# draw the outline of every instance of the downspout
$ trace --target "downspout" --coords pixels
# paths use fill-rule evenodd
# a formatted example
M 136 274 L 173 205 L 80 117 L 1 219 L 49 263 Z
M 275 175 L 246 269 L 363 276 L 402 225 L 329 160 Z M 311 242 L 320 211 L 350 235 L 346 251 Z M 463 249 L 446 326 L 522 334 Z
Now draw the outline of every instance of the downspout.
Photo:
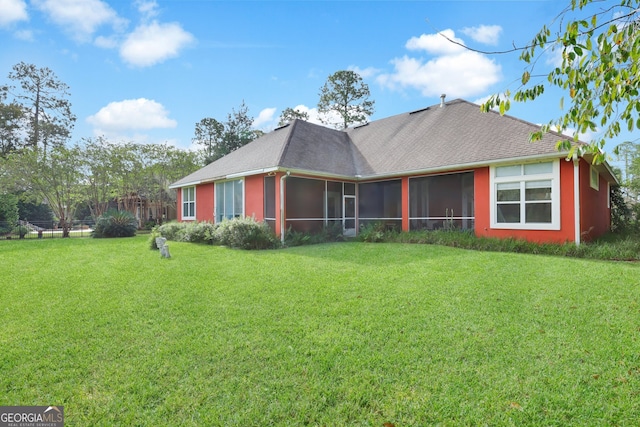
M 284 212 L 285 214 L 284 205 L 285 207 L 284 200 L 284 180 L 290 176 L 290 171 L 287 171 L 286 174 L 283 174 L 280 179 L 280 211 L 281 233 L 280 239 L 283 244 L 285 240 L 285 219 Z
M 580 246 L 581 240 L 580 203 L 580 194 L 579 171 L 579 158 L 575 152 L 573 156 L 574 174 L 574 226 L 575 230 L 574 234 L 575 244 Z

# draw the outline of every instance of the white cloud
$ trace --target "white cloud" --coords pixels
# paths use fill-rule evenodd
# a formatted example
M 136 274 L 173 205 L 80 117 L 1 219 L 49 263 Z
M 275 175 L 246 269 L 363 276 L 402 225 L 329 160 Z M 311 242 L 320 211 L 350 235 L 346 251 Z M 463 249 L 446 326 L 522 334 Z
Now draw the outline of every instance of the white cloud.
M 477 27 L 467 27 L 462 29 L 461 32 L 466 35 L 470 37 L 477 42 L 489 45 L 497 45 L 502 31 L 502 27 L 495 25 L 481 25 Z
M 94 115 L 87 118 L 87 122 L 94 126 L 94 130 L 96 134 L 111 134 L 124 131 L 133 130 L 144 130 L 162 128 L 174 128 L 178 125 L 176 121 L 168 117 L 169 113 L 162 104 L 155 101 L 144 98 L 140 98 L 108 103 L 108 105 L 102 108 Z
M 461 46 L 451 42 L 439 34 L 422 35 L 418 37 L 413 37 L 405 44 L 408 50 L 422 50 L 434 56 L 430 59 L 410 57 L 406 55 L 392 60 L 394 72 L 386 74 L 382 74 L 377 77 L 378 84 L 393 90 L 399 90 L 410 88 L 418 90 L 426 97 L 437 96 L 445 92 L 450 98 L 472 96 L 487 92 L 490 86 L 498 82 L 501 77 L 501 67 L 492 60 L 482 54 L 468 50 Z M 441 33 L 463 45 L 463 40 L 456 38 L 453 30 L 446 30 Z
M 122 27 L 126 21 L 119 17 L 115 11 L 106 3 L 100 0 L 34 0 L 35 6 L 47 15 L 55 23 L 71 34 L 72 37 L 79 41 L 89 41 L 100 26 L 110 24 L 115 28 Z
M 143 15 L 143 19 L 152 19 L 158 15 L 158 3 L 154 0 L 137 0 L 135 3 L 137 7 L 139 12 Z
M 546 49 L 543 54 L 545 58 L 545 63 L 554 67 L 558 67 L 562 66 L 563 60 L 563 47 L 559 45 L 555 45 L 550 49 Z M 571 52 L 573 48 L 568 47 L 566 52 Z
M 368 67 L 363 69 L 357 66 L 350 66 L 349 65 L 348 70 L 356 73 L 361 77 L 364 79 L 370 78 L 380 73 L 380 70 L 372 67 Z
M 14 23 L 21 21 L 28 20 L 28 17 L 25 0 L 0 0 L 0 27 L 7 27 Z
M 33 32 L 30 30 L 19 30 L 15 32 L 14 33 L 14 37 L 20 40 L 27 41 L 34 41 L 35 39 Z
M 258 116 L 253 122 L 253 127 L 258 128 L 264 125 L 268 125 L 267 127 L 273 126 L 273 123 L 275 119 L 274 116 L 277 109 L 275 108 L 266 108 L 259 112 Z
M 119 46 L 119 39 L 115 36 L 108 36 L 110 37 L 103 36 L 99 36 L 95 38 L 94 44 L 98 47 L 108 49 L 113 49 Z
M 155 21 L 150 24 L 144 24 L 139 26 L 129 35 L 120 47 L 120 54 L 122 59 L 131 65 L 141 67 L 151 66 L 164 61 L 167 59 L 178 56 L 180 50 L 193 43 L 195 39 L 193 35 L 186 31 L 177 23 L 173 23 L 161 24 Z
M 413 37 L 406 42 L 405 47 L 409 50 L 423 50 L 430 54 L 439 55 L 446 55 L 453 54 L 465 51 L 463 40 L 456 38 L 453 30 L 448 29 L 436 34 L 423 34 L 419 37 Z

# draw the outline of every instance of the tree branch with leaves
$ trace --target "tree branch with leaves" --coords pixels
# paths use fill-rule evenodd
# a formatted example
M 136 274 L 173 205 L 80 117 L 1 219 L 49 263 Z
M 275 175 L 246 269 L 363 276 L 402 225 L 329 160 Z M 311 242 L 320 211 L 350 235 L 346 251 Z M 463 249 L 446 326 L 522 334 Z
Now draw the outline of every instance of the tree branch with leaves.
M 559 140 L 557 149 L 569 151 L 569 155 L 591 153 L 595 162 L 605 161 L 604 147 L 608 140 L 618 137 L 624 128 L 631 132 L 640 128 L 640 4 L 640 0 L 571 0 L 570 4 L 558 16 L 558 31 L 554 34 L 545 24 L 528 46 L 521 48 L 520 60 L 528 64 L 520 79 L 520 86 L 513 95 L 508 91 L 504 94 L 493 95 L 481 106 L 484 111 L 496 108 L 503 114 L 510 109 L 511 100 L 518 102 L 534 101 L 544 93 L 546 87 L 554 86 L 564 90 L 567 96 L 558 100 L 562 112 L 560 116 L 543 125 L 540 131 L 531 135 L 532 141 L 539 140 L 544 133 L 551 131 L 563 132 L 574 129 L 573 141 Z M 535 69 L 538 60 L 543 53 L 557 51 L 561 54 L 561 64 L 541 76 Z M 586 144 L 579 143 L 579 135 L 587 132 L 599 134 Z

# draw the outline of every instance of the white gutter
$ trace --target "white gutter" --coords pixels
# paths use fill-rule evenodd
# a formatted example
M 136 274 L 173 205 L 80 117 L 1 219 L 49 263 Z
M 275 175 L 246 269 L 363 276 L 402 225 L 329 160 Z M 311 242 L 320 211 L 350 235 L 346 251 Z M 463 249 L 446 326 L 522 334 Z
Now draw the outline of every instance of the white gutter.
M 580 246 L 581 235 L 580 212 L 580 194 L 579 171 L 579 159 L 575 153 L 573 157 L 574 171 L 574 226 L 575 230 L 574 234 L 575 244 Z
M 285 221 L 284 212 L 285 214 L 284 205 L 284 182 L 286 178 L 290 176 L 290 171 L 287 171 L 286 174 L 283 174 L 280 179 L 280 209 L 281 235 L 280 237 L 283 244 L 285 240 Z
M 179 188 L 188 187 L 194 186 L 202 183 L 201 179 L 197 181 L 194 181 L 177 185 L 170 185 L 169 188 L 171 189 L 175 189 Z
M 225 179 L 231 179 L 249 176 L 258 174 L 267 173 L 273 172 L 278 170 L 278 167 L 272 167 L 268 168 L 264 168 L 247 171 L 226 175 Z

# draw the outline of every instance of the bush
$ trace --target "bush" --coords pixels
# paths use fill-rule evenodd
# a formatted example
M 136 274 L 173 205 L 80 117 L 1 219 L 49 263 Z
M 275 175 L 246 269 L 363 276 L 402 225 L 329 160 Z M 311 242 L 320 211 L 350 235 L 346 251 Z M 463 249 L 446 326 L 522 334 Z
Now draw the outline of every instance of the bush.
M 320 232 L 314 233 L 303 232 L 295 231 L 290 227 L 285 234 L 285 245 L 289 247 L 317 244 L 332 242 L 345 241 L 343 233 L 342 224 L 338 222 L 324 226 Z
M 259 222 L 250 216 L 246 218 L 236 218 L 229 220 L 225 220 L 218 224 L 215 234 L 215 240 L 221 244 L 234 248 L 243 249 L 274 249 L 280 247 L 280 241 L 267 224 L 263 222 Z
M 165 224 L 157 228 L 159 235 L 173 241 L 226 245 L 233 248 L 246 249 L 272 249 L 280 246 L 280 241 L 266 223 L 259 222 L 252 218 L 235 218 L 231 220 L 225 220 L 220 223 L 215 224 L 204 222 L 179 223 L 173 222 Z M 151 247 L 156 243 L 150 243 Z
M 157 225 L 151 229 L 148 240 L 149 248 L 152 250 L 159 250 L 159 249 L 156 243 L 156 238 L 161 237 L 163 237 L 162 236 Z
M 160 235 L 168 240 L 175 241 L 181 241 L 185 229 L 186 223 L 173 222 L 169 222 L 162 225 L 157 229 Z
M 13 233 L 18 236 L 19 236 L 20 239 L 22 239 L 31 231 L 28 227 L 21 225 L 19 225 L 13 229 Z
M 118 211 L 110 210 L 98 218 L 91 236 L 97 238 L 130 237 L 135 236 L 137 229 L 138 222 L 134 215 L 126 211 Z
M 388 241 L 392 236 L 396 236 L 398 233 L 394 230 L 389 230 L 384 222 L 376 222 L 361 226 L 358 238 L 360 241 L 373 243 L 377 242 L 381 242 Z

